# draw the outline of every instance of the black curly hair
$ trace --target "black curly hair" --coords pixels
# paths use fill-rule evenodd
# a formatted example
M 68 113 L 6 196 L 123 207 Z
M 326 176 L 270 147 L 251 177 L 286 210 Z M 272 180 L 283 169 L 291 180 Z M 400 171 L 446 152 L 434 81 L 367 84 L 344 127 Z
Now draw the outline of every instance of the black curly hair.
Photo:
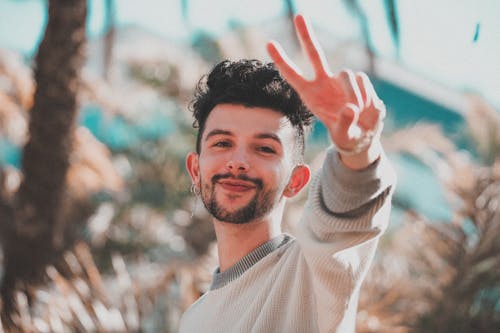
M 296 159 L 302 161 L 304 155 L 305 131 L 311 124 L 313 115 L 305 106 L 296 92 L 281 76 L 273 63 L 263 63 L 258 60 L 245 60 L 233 61 L 226 60 L 217 64 L 208 75 L 203 76 L 196 88 L 195 94 L 190 106 L 192 112 L 195 119 L 193 126 L 199 128 L 196 145 L 196 151 L 200 154 L 201 146 L 201 139 L 208 116 L 216 105 L 226 103 L 243 105 L 249 107 L 263 107 L 275 110 L 285 115 L 289 120 L 296 132 Z

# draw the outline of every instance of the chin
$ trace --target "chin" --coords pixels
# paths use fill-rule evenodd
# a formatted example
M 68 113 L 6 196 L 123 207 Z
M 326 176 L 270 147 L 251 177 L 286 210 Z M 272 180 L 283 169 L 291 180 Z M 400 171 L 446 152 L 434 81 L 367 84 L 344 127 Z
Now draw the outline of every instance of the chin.
M 238 225 L 246 225 L 254 222 L 254 220 L 245 221 L 239 220 L 235 221 L 233 220 L 219 220 L 220 222 L 229 224 Z

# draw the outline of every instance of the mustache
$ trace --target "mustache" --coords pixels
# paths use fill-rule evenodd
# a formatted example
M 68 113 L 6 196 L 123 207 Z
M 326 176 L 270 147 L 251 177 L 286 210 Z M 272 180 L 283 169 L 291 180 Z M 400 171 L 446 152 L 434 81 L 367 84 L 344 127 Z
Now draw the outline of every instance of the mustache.
M 224 174 L 218 174 L 214 175 L 211 179 L 213 185 L 214 184 L 218 181 L 222 179 L 229 179 L 240 180 L 250 182 L 254 184 L 257 188 L 262 189 L 263 187 L 263 182 L 261 179 L 248 177 L 248 176 L 243 174 L 239 175 L 236 176 L 231 173 L 226 173 Z

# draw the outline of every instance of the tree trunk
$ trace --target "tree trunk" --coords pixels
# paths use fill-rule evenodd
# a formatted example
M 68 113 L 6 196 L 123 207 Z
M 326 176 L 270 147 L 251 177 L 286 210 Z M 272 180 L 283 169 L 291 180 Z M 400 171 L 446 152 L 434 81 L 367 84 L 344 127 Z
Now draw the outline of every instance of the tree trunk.
M 105 0 L 105 21 L 106 31 L 104 39 L 103 70 L 104 77 L 108 82 L 111 77 L 111 71 L 113 55 L 113 49 L 115 40 L 116 30 L 115 28 L 116 24 L 116 17 L 115 4 L 114 0 Z
M 4 202 L 0 213 L 2 228 L 5 273 L 2 281 L 1 292 L 4 305 L 3 313 L 10 313 L 13 309 L 12 297 L 17 283 L 36 282 L 43 277 L 46 265 L 53 262 L 63 250 L 62 234 L 67 229 L 62 218 L 64 207 L 65 182 L 68 166 L 75 120 L 77 112 L 77 92 L 79 84 L 79 75 L 84 59 L 85 27 L 87 8 L 86 0 L 49 0 L 49 16 L 44 37 L 40 45 L 36 58 L 35 79 L 37 85 L 33 107 L 30 113 L 29 133 L 30 137 L 23 151 L 22 171 L 24 177 L 19 190 L 8 207 Z
M 368 57 L 368 68 L 367 70 L 369 74 L 375 73 L 375 58 L 374 47 L 370 32 L 370 29 L 367 15 L 361 5 L 359 0 L 344 0 L 344 2 L 348 8 L 352 13 L 356 15 L 360 25 L 362 37 L 366 53 Z

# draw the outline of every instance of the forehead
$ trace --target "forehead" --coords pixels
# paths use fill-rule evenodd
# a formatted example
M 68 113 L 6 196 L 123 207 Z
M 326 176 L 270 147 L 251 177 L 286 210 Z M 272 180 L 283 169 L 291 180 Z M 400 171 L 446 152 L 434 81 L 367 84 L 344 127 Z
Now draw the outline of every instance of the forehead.
M 236 136 L 253 136 L 265 133 L 271 133 L 277 135 L 283 143 L 289 143 L 289 141 L 294 139 L 294 130 L 290 122 L 286 116 L 279 112 L 270 108 L 256 107 L 247 107 L 242 105 L 230 104 L 219 104 L 211 111 L 206 121 L 203 135 L 204 139 L 212 130 L 225 130 L 230 132 Z

